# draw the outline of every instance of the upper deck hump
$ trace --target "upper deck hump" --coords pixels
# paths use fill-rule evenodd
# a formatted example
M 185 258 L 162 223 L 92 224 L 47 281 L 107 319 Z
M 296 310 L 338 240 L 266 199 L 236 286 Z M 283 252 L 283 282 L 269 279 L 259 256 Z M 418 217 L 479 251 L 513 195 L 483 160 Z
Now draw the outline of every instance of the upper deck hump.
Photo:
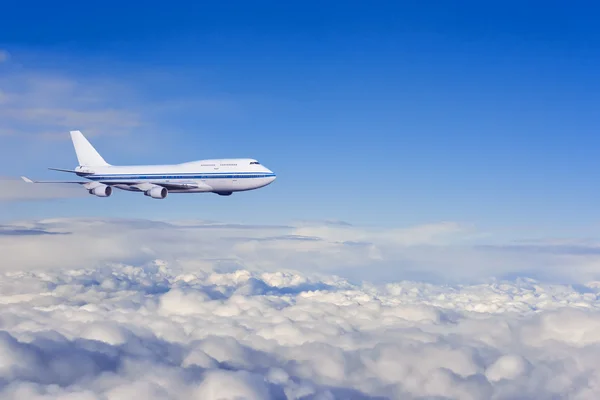
M 122 166 L 115 166 L 103 167 L 95 169 L 96 174 L 100 175 L 129 174 L 144 174 L 167 173 L 192 172 L 219 172 L 230 171 L 234 172 L 241 171 L 251 171 L 261 166 L 255 159 L 243 158 L 236 159 L 209 159 L 192 161 L 178 164 L 158 165 L 144 165 Z

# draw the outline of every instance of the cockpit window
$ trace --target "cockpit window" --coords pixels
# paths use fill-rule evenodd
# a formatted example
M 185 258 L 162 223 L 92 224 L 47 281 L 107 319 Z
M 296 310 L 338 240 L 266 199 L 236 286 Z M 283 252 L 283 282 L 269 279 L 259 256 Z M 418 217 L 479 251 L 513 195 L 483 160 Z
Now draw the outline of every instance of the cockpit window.
M 250 165 L 254 164 L 259 165 L 260 165 L 260 163 L 256 161 L 252 161 L 254 162 L 250 162 Z

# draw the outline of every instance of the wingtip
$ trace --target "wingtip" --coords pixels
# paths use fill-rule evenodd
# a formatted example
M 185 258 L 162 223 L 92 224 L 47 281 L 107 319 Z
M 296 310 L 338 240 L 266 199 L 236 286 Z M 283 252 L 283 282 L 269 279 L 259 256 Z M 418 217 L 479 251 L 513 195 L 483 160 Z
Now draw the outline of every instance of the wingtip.
M 35 183 L 32 180 L 24 176 L 21 176 L 21 179 L 27 183 Z

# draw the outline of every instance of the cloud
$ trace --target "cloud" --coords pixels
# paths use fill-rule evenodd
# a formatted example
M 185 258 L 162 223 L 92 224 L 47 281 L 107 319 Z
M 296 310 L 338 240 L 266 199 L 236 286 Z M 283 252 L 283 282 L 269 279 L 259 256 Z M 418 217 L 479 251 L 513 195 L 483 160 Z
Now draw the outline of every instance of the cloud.
M 35 137 L 51 140 L 67 140 L 69 130 L 78 129 L 84 131 L 87 136 L 104 135 L 120 135 L 133 132 L 143 133 L 145 140 L 168 130 L 171 136 L 187 131 L 176 121 L 187 121 L 191 118 L 202 117 L 204 122 L 209 118 L 229 118 L 242 112 L 239 100 L 223 92 L 207 94 L 206 91 L 188 90 L 190 83 L 186 71 L 174 70 L 162 71 L 150 66 L 128 65 L 113 60 L 78 57 L 74 59 L 62 53 L 24 52 L 10 56 L 15 62 L 7 63 L 8 53 L 0 50 L 0 64 L 4 63 L 0 77 L 0 136 Z M 184 88 L 176 93 L 164 94 L 174 87 Z M 135 148 L 141 145 L 137 140 Z
M 43 235 L 59 235 L 64 233 L 51 232 L 39 229 L 20 229 L 16 228 L 4 227 L 0 226 L 0 235 L 13 236 L 20 236 Z
M 520 398 L 596 398 L 599 394 L 597 360 L 600 355 L 600 289 L 596 252 L 578 250 L 595 242 L 571 240 L 522 242 L 523 248 L 515 252 L 515 243 L 482 246 L 473 227 L 448 222 L 387 229 L 317 221 L 275 225 L 248 225 L 201 221 L 156 221 L 137 219 L 55 219 L 14 221 L 0 226 L 0 251 L 3 255 L 0 279 L 0 398 L 61 398 L 122 399 L 140 395 L 146 398 L 202 399 L 241 398 L 255 399 Z M 551 283 L 556 277 L 578 280 L 577 285 Z M 557 246 L 556 251 L 540 251 L 539 246 Z M 414 280 L 425 271 L 434 279 Z M 517 272 L 511 279 L 499 278 Z
M 27 201 L 40 200 L 59 199 L 89 196 L 86 190 L 79 185 L 69 184 L 29 184 L 20 179 L 8 178 L 0 178 L 0 202 L 17 201 Z
M 254 270 L 278 270 L 283 268 L 330 272 L 340 268 L 364 270 L 364 266 L 371 266 L 399 259 L 394 253 L 401 247 L 412 248 L 418 245 L 431 245 L 450 240 L 447 224 L 441 224 L 439 228 L 429 225 L 424 228 L 420 226 L 402 229 L 378 230 L 356 227 L 348 227 L 333 230 L 326 224 L 275 226 L 238 225 L 201 222 L 176 223 L 142 220 L 96 219 L 55 219 L 38 221 L 26 221 L 13 224 L 12 229 L 34 229 L 49 232 L 72 232 L 71 238 L 66 240 L 62 236 L 44 237 L 31 236 L 26 241 L 14 236 L 6 236 L 0 239 L 0 251 L 10 248 L 10 261 L 25 268 L 77 267 L 83 264 L 110 262 L 146 262 L 158 258 L 182 264 L 205 262 L 222 271 L 242 266 Z M 460 240 L 460 230 L 452 225 L 456 240 Z M 40 251 L 33 253 L 27 250 L 33 247 Z M 44 254 L 53 254 L 50 259 Z
M 272 399 L 503 398 L 593 398 L 599 395 L 597 360 L 600 355 L 600 307 L 598 287 L 584 294 L 567 285 L 553 285 L 527 280 L 509 281 L 476 285 L 439 285 L 402 281 L 382 285 L 354 284 L 333 276 L 317 276 L 296 272 L 257 272 L 241 269 L 226 274 L 203 269 L 189 270 L 160 261 L 137 266 L 125 264 L 102 267 L 36 271 L 7 271 L 0 275 L 0 350 L 0 397 L 5 398 L 59 398 L 122 399 L 133 397 L 214 400 L 225 398 Z M 64 228 L 61 221 L 54 221 L 56 231 Z
M 0 135 L 34 135 L 45 138 L 68 138 L 67 131 L 79 128 L 91 137 L 97 134 L 115 134 L 126 133 L 142 125 L 142 118 L 139 112 L 120 99 L 125 96 L 126 88 L 120 88 L 117 84 L 90 78 L 82 78 L 76 79 L 47 72 L 20 70 L 7 73 L 4 78 L 0 78 Z
M 0 249 L 8 268 L 13 265 L 20 270 L 67 268 L 123 262 L 137 264 L 159 259 L 192 270 L 199 267 L 218 272 L 230 272 L 240 268 L 255 271 L 278 271 L 285 270 L 338 275 L 356 282 L 363 280 L 378 283 L 399 280 L 419 280 L 437 283 L 478 283 L 522 277 L 532 278 L 548 282 L 582 284 L 600 280 L 600 255 L 594 242 L 583 241 L 576 246 L 573 240 L 567 247 L 560 243 L 544 245 L 544 251 L 530 244 L 502 243 L 485 244 L 473 227 L 448 222 L 396 228 L 377 228 L 357 226 L 332 227 L 329 223 L 291 223 L 287 225 L 258 225 L 226 224 L 207 221 L 157 221 L 138 219 L 112 219 L 75 218 L 25 221 L 15 221 L 2 227 L 7 232 L 43 232 L 47 234 L 0 234 Z M 66 196 L 62 191 L 34 194 L 41 196 Z M 12 196 L 35 198 L 33 194 L 25 195 L 16 191 L 7 191 Z M 88 195 L 80 187 L 72 195 Z M 69 233 L 69 235 L 53 235 L 47 233 Z
M 1 49 L 0 50 L 0 64 L 8 62 L 10 58 L 10 54 L 8 51 Z M 0 103 L 1 105 L 1 101 Z
M 446 243 L 456 237 L 456 233 L 464 235 L 467 231 L 467 227 L 461 225 L 455 222 L 444 222 L 427 224 L 406 228 L 395 228 L 389 229 L 378 228 L 360 229 L 348 224 L 342 224 L 320 223 L 304 223 L 298 225 L 298 234 L 306 237 L 325 236 L 339 242 L 368 242 L 373 241 L 404 246 L 416 245 L 421 244 Z

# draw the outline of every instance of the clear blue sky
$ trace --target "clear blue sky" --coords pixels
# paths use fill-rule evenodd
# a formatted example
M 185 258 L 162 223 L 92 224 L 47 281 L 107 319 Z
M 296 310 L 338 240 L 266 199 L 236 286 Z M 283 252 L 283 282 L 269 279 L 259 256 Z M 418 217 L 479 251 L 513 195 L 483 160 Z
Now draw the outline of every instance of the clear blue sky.
M 359 223 L 390 225 L 448 220 L 498 227 L 526 226 L 558 232 L 569 227 L 596 226 L 600 216 L 600 160 L 600 45 L 599 5 L 592 2 L 451 2 L 447 1 L 401 2 L 228 2 L 166 2 L 138 5 L 110 1 L 97 3 L 6 3 L 0 16 L 0 47 L 10 53 L 10 60 L 0 65 L 0 73 L 8 77 L 23 71 L 81 82 L 104 79 L 115 83 L 115 93 L 108 86 L 101 95 L 108 106 L 138 113 L 145 124 L 118 135 L 100 134 L 91 139 L 110 163 L 162 163 L 214 157 L 255 157 L 279 174 L 276 183 L 264 189 L 225 198 L 209 195 L 172 197 L 165 203 L 121 191 L 112 199 L 86 199 L 2 204 L 0 218 L 81 215 L 184 217 L 238 221 L 284 222 L 295 219 L 338 219 Z M 30 135 L 0 136 L 6 146 L 0 151 L 2 175 L 17 176 L 24 172 L 42 178 L 65 176 L 44 171 L 47 166 L 72 167 L 75 161 L 65 128 L 63 140 L 37 139 Z M 14 148 L 45 149 L 16 154 Z

